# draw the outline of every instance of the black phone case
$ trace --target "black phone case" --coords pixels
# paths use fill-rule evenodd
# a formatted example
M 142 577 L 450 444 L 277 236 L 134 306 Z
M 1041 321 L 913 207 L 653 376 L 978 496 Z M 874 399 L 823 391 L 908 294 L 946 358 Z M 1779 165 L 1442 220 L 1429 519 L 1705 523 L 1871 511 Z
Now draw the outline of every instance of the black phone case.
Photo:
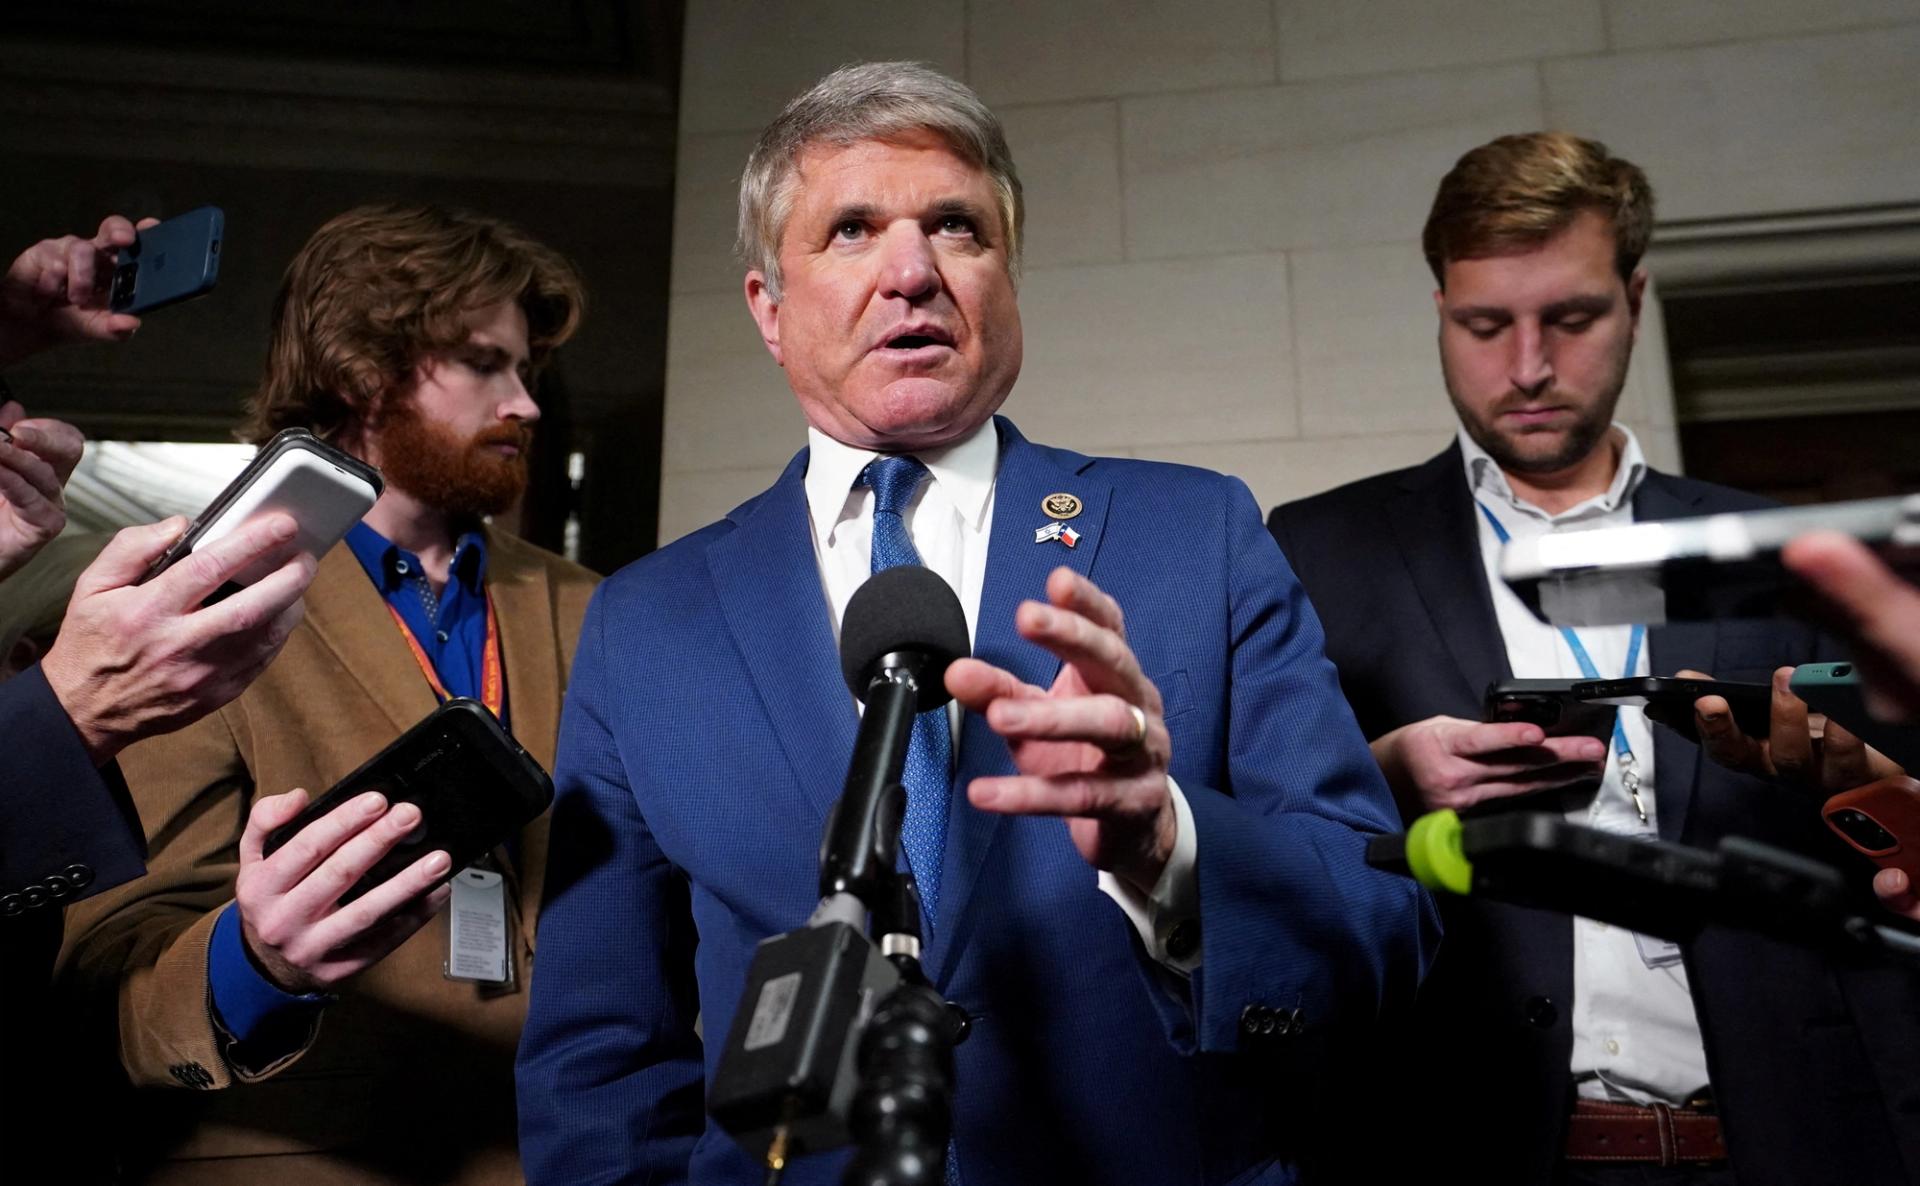
M 1593 700 L 1642 696 L 1646 699 L 1649 717 L 1697 743 L 1693 702 L 1703 695 L 1720 695 L 1728 701 L 1736 728 L 1749 737 L 1764 739 L 1769 735 L 1771 719 L 1771 685 L 1764 683 L 1649 676 L 1580 682 L 1574 690 L 1577 697 Z
M 512 739 L 484 706 L 468 698 L 450 699 L 304 809 L 297 818 L 268 835 L 263 851 L 269 856 L 301 830 L 351 798 L 376 789 L 392 803 L 412 802 L 422 810 L 422 824 L 374 865 L 340 900 L 349 901 L 393 876 L 430 851 L 445 849 L 452 858 L 450 875 L 485 855 L 546 810 L 554 796 L 549 774 Z
M 137 232 L 135 243 L 118 251 L 107 291 L 110 311 L 143 314 L 209 293 L 218 281 L 224 233 L 224 211 L 212 205 L 197 208 Z
M 1572 693 L 1579 681 L 1569 679 L 1508 679 L 1489 684 L 1483 699 L 1483 720 L 1490 722 L 1522 721 L 1538 725 L 1550 736 L 1586 736 L 1605 741 L 1611 740 L 1616 713 L 1612 705 L 1587 704 Z
M 137 583 L 149 581 L 193 551 L 204 534 L 239 497 L 280 457 L 292 450 L 301 449 L 317 454 L 332 464 L 368 482 L 378 497 L 384 490 L 384 480 L 379 469 L 321 440 L 304 428 L 284 429 L 269 440 L 246 466 L 151 565 Z M 231 591 L 230 586 L 208 600 L 215 600 Z

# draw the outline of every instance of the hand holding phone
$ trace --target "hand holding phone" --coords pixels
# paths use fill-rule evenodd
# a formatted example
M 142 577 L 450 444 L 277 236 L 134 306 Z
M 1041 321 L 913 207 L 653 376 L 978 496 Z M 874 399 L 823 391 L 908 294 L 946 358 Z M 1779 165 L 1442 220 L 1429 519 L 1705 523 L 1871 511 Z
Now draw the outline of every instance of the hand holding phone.
M 1703 749 L 1717 763 L 1732 770 L 1799 784 L 1806 789 L 1832 793 L 1902 772 L 1899 766 L 1831 719 L 1816 733 L 1807 704 L 1793 693 L 1790 682 L 1794 667 L 1777 668 L 1770 683 L 1769 726 L 1764 737 L 1749 736 L 1734 723 L 1733 714 L 1724 697 L 1706 695 L 1696 704 L 1695 725 Z M 1710 679 L 1703 672 L 1681 671 L 1681 678 Z
M 305 791 L 295 790 L 256 801 L 242 837 L 235 895 L 242 923 L 243 942 L 273 984 L 292 995 L 329 990 L 385 957 L 435 915 L 450 897 L 451 862 L 443 850 L 426 853 L 361 897 L 348 902 L 339 887 L 356 883 L 421 824 L 421 810 L 411 803 L 392 804 L 375 792 L 362 793 L 310 822 L 270 857 L 265 850 L 268 837 L 287 827 L 308 806 Z
M 1898 869 L 1906 875 L 1909 885 L 1920 878 L 1920 781 L 1904 776 L 1893 775 L 1828 798 L 1821 813 L 1829 828 L 1845 843 L 1883 869 Z
M 1404 811 L 1463 810 L 1487 802 L 1599 780 L 1604 767 L 1607 744 L 1590 736 L 1547 737 L 1540 725 L 1526 721 L 1476 722 L 1444 715 L 1405 725 L 1374 740 L 1371 749 Z
M 42 240 L 23 251 L 0 277 L 0 366 L 11 364 L 62 342 L 80 340 L 122 341 L 140 327 L 139 317 L 109 307 L 111 280 L 119 250 L 135 244 L 137 231 L 156 226 L 158 220 L 146 219 L 137 224 L 115 214 L 104 219 L 92 239 L 71 235 Z
M 1766 683 L 1712 680 L 1681 675 L 1672 677 L 1652 676 L 1583 681 L 1575 685 L 1574 694 L 1583 701 L 1598 704 L 1642 707 L 1649 719 L 1674 730 L 1694 741 L 1700 740 L 1696 722 L 1696 704 L 1702 697 L 1715 696 L 1723 703 L 1712 706 L 1714 712 L 1727 712 L 1735 729 L 1750 737 L 1767 738 L 1771 723 L 1772 687 Z
M 218 278 L 224 228 L 224 212 L 217 206 L 204 206 L 158 223 L 142 223 L 132 243 L 124 245 L 116 254 L 108 294 L 108 306 L 114 313 L 138 314 L 203 295 L 214 287 Z

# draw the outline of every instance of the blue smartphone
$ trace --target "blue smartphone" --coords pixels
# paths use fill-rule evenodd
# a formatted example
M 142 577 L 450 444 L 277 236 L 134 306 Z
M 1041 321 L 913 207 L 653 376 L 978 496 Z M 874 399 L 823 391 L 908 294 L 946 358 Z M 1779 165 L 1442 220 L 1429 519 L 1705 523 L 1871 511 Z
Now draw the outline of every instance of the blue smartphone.
M 204 206 L 136 232 L 136 242 L 118 253 L 108 296 L 111 311 L 138 314 L 196 297 L 210 291 L 217 282 L 224 226 L 224 212 L 216 206 Z

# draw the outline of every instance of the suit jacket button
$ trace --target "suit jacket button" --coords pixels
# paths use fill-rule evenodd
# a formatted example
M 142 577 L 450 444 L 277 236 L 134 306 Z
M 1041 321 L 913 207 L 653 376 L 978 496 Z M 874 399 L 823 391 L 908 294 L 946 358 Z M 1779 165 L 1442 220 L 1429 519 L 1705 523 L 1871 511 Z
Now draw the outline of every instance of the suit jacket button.
M 1184 960 L 1190 958 L 1200 947 L 1200 925 L 1197 919 L 1182 919 L 1169 931 L 1166 941 L 1166 951 L 1169 957 L 1176 960 Z
M 75 890 L 83 889 L 94 880 L 95 874 L 91 867 L 82 863 L 73 863 L 62 870 L 62 875 Z
M 1552 1000 L 1544 996 L 1534 996 L 1527 999 L 1523 1007 L 1524 1016 L 1531 1025 L 1543 1029 L 1552 1028 L 1558 1020 L 1558 1008 Z
M 19 896 L 25 909 L 31 909 L 43 906 L 49 900 L 47 891 L 44 885 L 37 883 L 32 883 L 20 889 Z
M 1304 1032 L 1306 1026 L 1303 1008 L 1296 1007 L 1288 1011 L 1283 1011 L 1286 1018 L 1286 1032 L 1293 1035 L 1298 1035 Z
M 1270 1029 L 1272 1021 L 1271 1011 L 1259 1004 L 1250 1004 L 1243 1009 L 1240 1020 L 1240 1026 L 1243 1035 L 1250 1038 L 1257 1038 L 1262 1034 L 1261 1025 L 1264 1018 Z
M 12 917 L 22 913 L 25 908 L 25 903 L 18 892 L 0 895 L 0 917 Z
M 169 1073 L 184 1086 L 195 1089 L 203 1090 L 213 1086 L 213 1077 L 204 1066 L 196 1062 L 177 1064 L 169 1067 Z
M 63 874 L 55 873 L 47 876 L 43 883 L 50 899 L 56 901 L 61 901 L 72 896 L 75 888 Z

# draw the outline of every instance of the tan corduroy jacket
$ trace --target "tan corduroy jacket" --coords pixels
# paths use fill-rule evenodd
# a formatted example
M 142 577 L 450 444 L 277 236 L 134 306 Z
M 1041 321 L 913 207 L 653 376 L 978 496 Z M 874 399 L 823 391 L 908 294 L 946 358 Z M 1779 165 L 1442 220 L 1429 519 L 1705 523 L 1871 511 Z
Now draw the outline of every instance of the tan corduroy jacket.
M 117 1121 L 95 1127 L 118 1146 L 111 1155 L 126 1182 L 315 1186 L 334 1183 L 518 1183 L 512 1066 L 526 1005 L 549 822 L 544 817 L 525 828 L 510 860 L 504 847 L 494 854 L 507 870 L 517 985 L 503 992 L 443 977 L 448 928 L 444 912 L 377 965 L 344 986 L 300 1051 L 269 1066 L 235 1069 L 209 1009 L 207 947 L 218 914 L 233 898 L 239 838 L 254 797 L 303 786 L 316 796 L 433 710 L 437 701 L 367 574 L 344 543 L 325 556 L 306 599 L 306 616 L 279 657 L 238 700 L 192 727 L 133 746 L 119 757 L 149 838 L 149 876 L 70 908 L 59 976 L 82 1040 L 115 1030 L 118 1058 L 134 1087 Z M 511 730 L 534 759 L 552 769 L 562 691 L 595 577 L 586 570 L 503 534 L 489 537 L 487 581 L 499 618 Z M 114 1069 L 94 1064 L 94 1088 Z

